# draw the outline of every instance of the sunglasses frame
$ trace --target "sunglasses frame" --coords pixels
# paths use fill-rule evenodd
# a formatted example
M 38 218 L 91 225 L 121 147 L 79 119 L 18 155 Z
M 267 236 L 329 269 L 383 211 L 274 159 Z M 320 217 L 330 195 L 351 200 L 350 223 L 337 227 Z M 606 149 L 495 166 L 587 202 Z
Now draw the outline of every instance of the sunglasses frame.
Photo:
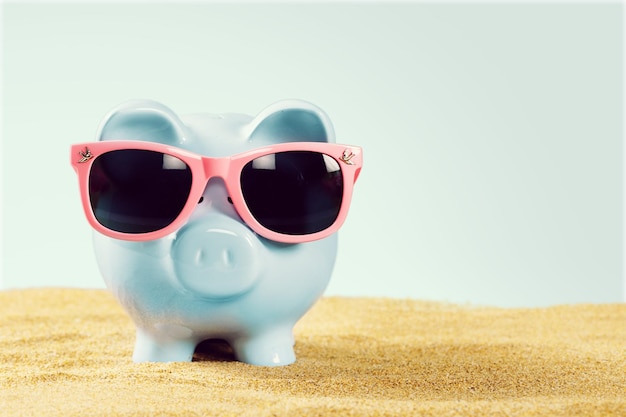
M 210 157 L 201 155 L 170 145 L 153 142 L 130 140 L 105 140 L 71 145 L 71 164 L 78 176 L 81 199 L 85 215 L 90 225 L 97 231 L 112 238 L 131 241 L 147 241 L 162 238 L 181 228 L 189 219 L 203 194 L 209 179 L 216 177 L 222 178 L 236 211 L 246 225 L 259 235 L 271 240 L 283 243 L 302 243 L 325 238 L 338 230 L 345 220 L 350 204 L 354 185 L 362 168 L 362 150 L 359 146 L 314 142 L 291 142 L 265 146 L 228 157 Z M 100 155 L 117 150 L 145 150 L 158 152 L 175 157 L 186 163 L 191 171 L 192 181 L 190 192 L 184 207 L 174 221 L 162 229 L 144 233 L 126 233 L 109 229 L 99 223 L 92 209 L 89 194 L 89 178 L 93 163 Z M 335 222 L 324 230 L 310 234 L 294 235 L 279 233 L 266 228 L 257 221 L 248 208 L 243 195 L 240 178 L 241 171 L 248 162 L 263 156 L 288 151 L 309 151 L 322 153 L 334 159 L 340 167 L 343 179 L 343 193 L 341 206 Z

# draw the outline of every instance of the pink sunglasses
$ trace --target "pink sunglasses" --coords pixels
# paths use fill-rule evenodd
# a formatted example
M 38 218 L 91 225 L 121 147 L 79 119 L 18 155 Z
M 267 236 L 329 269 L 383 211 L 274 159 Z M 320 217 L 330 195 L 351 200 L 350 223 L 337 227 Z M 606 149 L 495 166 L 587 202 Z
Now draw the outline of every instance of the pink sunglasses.
M 150 142 L 113 140 L 78 144 L 71 146 L 71 164 L 77 173 L 84 212 L 91 226 L 100 233 L 113 238 L 135 241 L 144 241 L 162 238 L 180 228 L 189 218 L 200 200 L 210 178 L 221 177 L 225 182 L 230 201 L 243 221 L 256 233 L 268 239 L 285 243 L 301 243 L 324 238 L 337 231 L 346 218 L 354 186 L 362 166 L 362 151 L 360 147 L 319 142 L 293 142 L 267 146 L 232 156 L 220 158 L 202 156 L 173 146 Z

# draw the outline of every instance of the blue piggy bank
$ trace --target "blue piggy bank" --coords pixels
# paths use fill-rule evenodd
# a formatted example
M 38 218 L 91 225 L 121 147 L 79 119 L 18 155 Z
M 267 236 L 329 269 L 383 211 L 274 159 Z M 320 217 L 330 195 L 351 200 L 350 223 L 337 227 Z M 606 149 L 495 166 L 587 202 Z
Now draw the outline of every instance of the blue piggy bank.
M 208 339 L 222 339 L 229 343 L 238 361 L 265 366 L 287 365 L 295 362 L 293 326 L 322 295 L 329 281 L 337 253 L 337 230 L 346 216 L 354 184 L 363 164 L 360 147 L 336 144 L 330 119 L 320 108 L 300 100 L 286 100 L 271 105 L 254 117 L 240 114 L 193 114 L 179 117 L 167 107 L 154 101 L 128 101 L 108 113 L 97 131 L 97 141 L 72 146 L 71 162 L 77 173 L 85 215 L 96 231 L 93 238 L 97 262 L 107 286 L 137 326 L 133 361 L 191 361 L 198 343 Z

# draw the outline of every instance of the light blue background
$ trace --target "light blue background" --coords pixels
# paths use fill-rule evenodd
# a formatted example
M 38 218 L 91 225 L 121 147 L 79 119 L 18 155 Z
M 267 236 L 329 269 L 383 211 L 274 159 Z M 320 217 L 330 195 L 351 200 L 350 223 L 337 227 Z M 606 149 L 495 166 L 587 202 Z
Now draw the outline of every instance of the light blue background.
M 622 7 L 621 3 L 495 4 L 362 3 L 268 4 L 165 3 L 161 4 L 3 4 L 3 150 L 3 287 L 56 286 L 102 287 L 91 247 L 91 232 L 82 214 L 74 173 L 69 165 L 69 144 L 92 140 L 101 118 L 112 107 L 129 98 L 150 98 L 163 102 L 179 114 L 200 111 L 254 113 L 282 98 L 302 98 L 323 107 L 333 120 L 339 142 L 364 146 L 365 167 L 357 185 L 349 219 L 340 233 L 340 252 L 328 295 L 405 297 L 508 306 L 534 306 L 563 303 L 623 301 L 622 258 L 622 102 L 623 82 Z

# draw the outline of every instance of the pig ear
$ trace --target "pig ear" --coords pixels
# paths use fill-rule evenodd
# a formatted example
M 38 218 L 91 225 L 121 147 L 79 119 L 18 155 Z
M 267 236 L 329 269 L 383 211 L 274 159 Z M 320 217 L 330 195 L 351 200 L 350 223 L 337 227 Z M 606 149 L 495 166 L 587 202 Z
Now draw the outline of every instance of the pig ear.
M 112 110 L 103 120 L 97 132 L 97 140 L 139 140 L 171 144 L 176 144 L 185 141 L 185 128 L 183 124 L 172 110 L 160 103 L 149 100 L 132 100 L 121 104 Z
M 310 103 L 299 100 L 285 100 L 276 103 L 266 108 L 254 118 L 249 126 L 249 138 L 251 142 L 274 143 L 301 141 L 324 142 L 335 142 L 334 130 L 329 118 L 320 108 Z

